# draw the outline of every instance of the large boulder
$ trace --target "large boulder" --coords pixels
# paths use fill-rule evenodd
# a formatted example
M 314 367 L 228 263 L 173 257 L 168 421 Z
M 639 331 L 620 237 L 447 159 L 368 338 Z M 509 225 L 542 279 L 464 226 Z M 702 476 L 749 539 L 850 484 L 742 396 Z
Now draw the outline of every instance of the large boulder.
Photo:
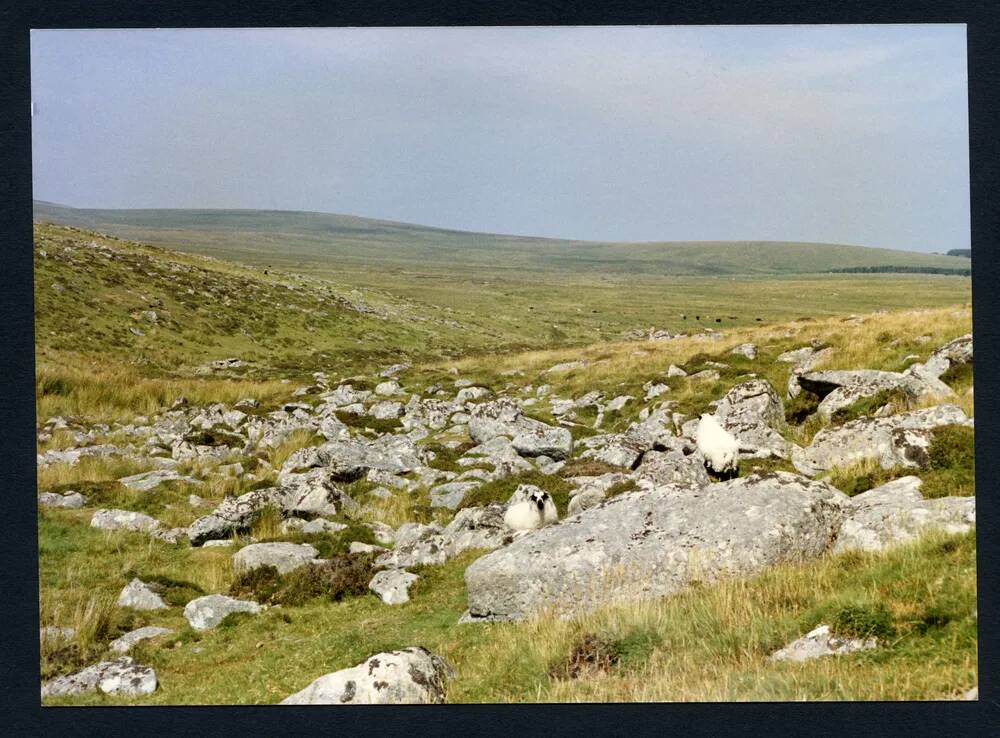
M 933 352 L 927 361 L 921 364 L 915 364 L 908 368 L 907 372 L 923 376 L 938 378 L 953 365 L 967 364 L 973 362 L 973 343 L 972 334 L 970 333 L 953 340 Z
M 892 481 L 851 498 L 851 509 L 841 528 L 833 549 L 837 552 L 853 549 L 875 551 L 914 540 L 932 528 L 949 533 L 964 533 L 975 527 L 975 497 L 948 497 L 926 500 L 920 492 L 921 480 L 913 475 Z
M 352 704 L 402 704 L 443 703 L 447 681 L 455 675 L 452 667 L 440 657 L 421 647 L 411 647 L 401 650 L 376 654 L 357 666 L 328 674 L 317 679 L 303 689 L 282 700 L 280 704 L 320 704 L 329 705 Z
M 316 560 L 318 553 L 314 547 L 308 544 L 298 544 L 287 542 L 273 542 L 269 543 L 257 543 L 246 546 L 233 555 L 233 568 L 235 572 L 250 571 L 263 566 L 272 566 L 281 574 L 285 574 L 308 564 Z
M 546 456 L 554 460 L 566 459 L 571 455 L 573 446 L 572 435 L 568 429 L 539 424 L 516 433 L 512 440 L 512 446 L 520 455 L 531 457 Z
M 830 419 L 836 411 L 849 406 L 862 399 L 874 396 L 882 391 L 897 391 L 914 400 L 930 397 L 946 397 L 954 394 L 948 386 L 935 377 L 911 372 L 899 373 L 864 369 L 866 370 L 837 370 L 809 372 L 796 376 L 799 387 L 822 397 L 816 411 L 826 419 Z
M 483 444 L 498 436 L 505 436 L 512 437 L 523 431 L 529 430 L 544 424 L 524 416 L 519 405 L 514 400 L 504 397 L 471 406 L 469 413 L 468 430 L 469 436 L 478 444 Z
M 248 492 L 235 498 L 227 498 L 210 514 L 197 519 L 187 529 L 188 538 L 193 546 L 199 546 L 209 540 L 225 538 L 233 534 L 248 529 L 259 512 L 269 507 L 280 511 L 284 509 L 285 492 L 277 486 Z
M 784 425 L 784 409 L 782 401 L 771 384 L 767 380 L 755 379 L 733 386 L 715 405 L 715 415 L 720 425 L 738 439 L 742 453 L 758 456 L 777 456 L 785 459 L 789 452 L 789 444 L 778 432 Z
M 72 674 L 57 678 L 41 686 L 41 698 L 70 695 L 74 695 L 98 691 L 108 694 L 133 696 L 151 694 L 157 688 L 157 680 L 155 672 L 151 667 L 135 664 L 132 658 L 125 656 L 109 661 L 103 661 Z
M 884 417 L 864 417 L 839 426 L 825 428 L 815 435 L 811 444 L 806 448 L 793 447 L 792 463 L 799 472 L 808 476 L 814 476 L 835 467 L 851 465 L 869 459 L 875 460 L 885 469 L 901 466 L 916 468 L 925 465 L 933 429 L 948 424 L 970 424 L 962 409 L 954 405 L 941 405 L 933 407 Z
M 301 472 L 314 468 L 323 468 L 331 480 L 339 482 L 350 482 L 362 477 L 373 469 L 396 474 L 412 471 L 424 465 L 424 455 L 408 437 L 386 434 L 370 441 L 355 439 L 329 441 L 321 446 L 301 449 L 290 456 L 283 466 L 282 472 L 296 471 Z
M 704 465 L 704 457 L 693 447 L 688 454 L 677 450 L 661 451 L 649 451 L 645 453 L 640 464 L 633 474 L 638 486 L 643 488 L 650 489 L 670 485 L 697 489 L 708 485 L 711 481 Z M 579 501 L 578 506 L 588 504 Z
M 830 547 L 837 534 L 848 498 L 830 486 L 791 474 L 778 472 L 732 480 L 698 489 L 670 487 L 619 496 L 562 521 L 559 525 L 547 526 L 475 561 L 465 572 L 470 619 L 519 620 L 548 607 L 559 613 L 572 613 L 606 603 L 654 598 L 679 592 L 695 581 L 710 582 L 726 577 L 752 575 L 773 565 L 817 557 Z
M 187 603 L 184 609 L 184 615 L 191 627 L 197 630 L 207 630 L 215 627 L 228 615 L 233 613 L 242 612 L 257 614 L 261 611 L 261 606 L 256 602 L 236 599 L 225 595 L 213 594 L 197 598 Z
M 290 515 L 305 515 L 334 516 L 341 512 L 352 514 L 357 511 L 359 505 L 336 485 L 328 469 L 315 468 L 302 473 L 282 472 L 277 479 L 283 493 L 279 497 L 283 511 Z
M 448 557 L 456 556 L 468 550 L 477 549 L 495 549 L 512 540 L 511 531 L 505 526 L 503 518 L 509 503 L 493 503 L 482 507 L 471 507 L 460 510 L 441 533 L 441 545 Z

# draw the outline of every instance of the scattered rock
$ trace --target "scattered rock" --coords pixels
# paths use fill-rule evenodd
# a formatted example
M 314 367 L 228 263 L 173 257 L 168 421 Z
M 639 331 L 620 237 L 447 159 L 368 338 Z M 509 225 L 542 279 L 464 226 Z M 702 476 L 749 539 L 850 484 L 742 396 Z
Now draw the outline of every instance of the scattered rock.
M 70 492 L 62 494 L 49 492 L 43 492 L 38 497 L 38 504 L 43 506 L 70 509 L 77 509 L 83 507 L 87 499 L 80 492 Z
M 828 625 L 821 625 L 802 637 L 790 643 L 772 654 L 770 658 L 774 661 L 789 661 L 800 662 L 825 656 L 847 654 L 863 650 L 878 648 L 878 640 L 873 637 L 862 639 L 838 637 L 832 634 Z
M 98 691 L 108 694 L 134 696 L 151 694 L 156 690 L 157 680 L 155 672 L 151 667 L 138 665 L 129 657 L 124 656 L 112 661 L 104 661 L 75 673 L 57 678 L 43 685 L 41 691 L 41 698 L 81 694 Z
M 967 532 L 975 526 L 975 497 L 948 497 L 925 500 L 919 490 L 922 482 L 918 477 L 909 476 L 895 480 L 851 498 L 850 511 L 843 524 L 832 551 L 838 552 L 853 549 L 873 551 L 912 541 L 932 529 L 938 529 L 951 534 Z
M 167 609 L 167 605 L 157 593 L 147 584 L 135 577 L 121 592 L 117 601 L 118 607 L 126 607 L 138 610 L 152 610 Z
M 236 599 L 225 595 L 213 594 L 195 599 L 187 603 L 184 609 L 184 615 L 191 627 L 197 630 L 207 630 L 215 627 L 229 614 L 239 612 L 246 612 L 252 614 L 258 614 L 261 610 L 261 606 L 257 602 Z
M 934 407 L 894 415 L 882 418 L 865 417 L 834 427 L 827 427 L 818 432 L 809 447 L 804 448 L 794 447 L 791 455 L 792 463 L 798 471 L 808 476 L 813 476 L 837 466 L 846 466 L 868 459 L 875 459 L 885 469 L 901 466 L 915 468 L 925 464 L 932 430 L 940 426 L 954 424 L 970 424 L 962 409 L 954 405 L 940 405 Z
M 352 704 L 430 704 L 444 702 L 447 681 L 454 677 L 454 669 L 440 657 L 421 647 L 411 647 L 401 650 L 376 654 L 357 666 L 322 676 L 300 691 L 282 700 L 280 704 L 320 704 L 329 705 Z
M 742 356 L 753 361 L 757 356 L 757 347 L 751 343 L 743 343 L 730 350 L 730 354 Z
M 308 544 L 297 544 L 286 542 L 272 542 L 251 544 L 242 548 L 233 555 L 233 567 L 235 572 L 254 570 L 262 566 L 272 566 L 282 575 L 313 562 L 317 558 L 318 552 L 314 547 Z
M 419 579 L 417 575 L 401 569 L 391 569 L 378 572 L 370 582 L 369 587 L 385 603 L 391 605 L 400 604 L 410 601 L 408 591 L 411 585 Z
M 142 641 L 173 633 L 171 629 L 154 626 L 147 626 L 132 631 L 114 640 L 109 644 L 109 648 L 116 653 L 127 653 L 133 646 Z
M 162 524 L 157 520 L 147 515 L 137 512 L 118 509 L 99 509 L 94 514 L 90 523 L 91 527 L 108 530 L 124 530 L 150 532 L 160 528 Z

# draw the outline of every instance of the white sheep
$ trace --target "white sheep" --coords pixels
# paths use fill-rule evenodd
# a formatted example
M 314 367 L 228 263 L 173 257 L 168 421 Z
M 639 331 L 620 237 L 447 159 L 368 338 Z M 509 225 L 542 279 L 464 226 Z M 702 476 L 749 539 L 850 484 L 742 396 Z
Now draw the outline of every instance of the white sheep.
M 736 477 L 738 472 L 739 444 L 736 438 L 722 427 L 712 414 L 701 414 L 696 433 L 696 442 L 698 449 L 704 457 L 706 467 L 716 475 L 724 479 L 730 479 Z
M 545 491 L 535 488 L 527 492 L 527 498 L 514 503 L 509 506 L 504 516 L 504 522 L 506 526 L 514 530 L 533 530 L 557 521 L 558 513 L 551 496 Z

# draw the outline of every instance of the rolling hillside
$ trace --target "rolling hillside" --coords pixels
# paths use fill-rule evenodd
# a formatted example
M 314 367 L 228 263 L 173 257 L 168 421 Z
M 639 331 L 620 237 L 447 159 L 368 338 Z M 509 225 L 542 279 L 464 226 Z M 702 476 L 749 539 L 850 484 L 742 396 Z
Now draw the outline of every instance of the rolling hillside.
M 81 227 L 125 238 L 257 265 L 272 265 L 303 270 L 370 267 L 446 272 L 488 269 L 495 273 L 549 272 L 646 276 L 779 275 L 818 273 L 847 268 L 896 266 L 913 268 L 968 269 L 970 261 L 960 257 L 832 244 L 770 242 L 698 242 L 618 243 L 559 240 L 456 231 L 338 214 L 283 211 L 239 210 L 95 210 L 70 208 L 36 200 L 33 213 L 36 221 Z

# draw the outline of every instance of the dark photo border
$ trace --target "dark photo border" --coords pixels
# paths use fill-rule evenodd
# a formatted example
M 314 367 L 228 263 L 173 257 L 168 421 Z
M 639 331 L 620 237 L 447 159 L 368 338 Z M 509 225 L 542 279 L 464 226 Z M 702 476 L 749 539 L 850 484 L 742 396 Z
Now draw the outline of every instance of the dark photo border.
M 744 734 L 873 735 L 996 735 L 1000 729 L 1000 685 L 996 679 L 1000 545 L 1000 506 L 992 482 L 1000 477 L 998 386 L 1000 261 L 993 250 L 1000 241 L 1000 5 L 991 2 L 781 1 L 585 2 L 401 2 L 383 1 L 326 3 L 297 0 L 192 1 L 80 0 L 10 0 L 0 6 L 0 297 L 0 444 L 5 531 L 1 539 L 7 566 L 3 576 L 5 626 L 2 639 L 3 733 L 11 736 L 128 735 L 285 735 L 289 734 L 444 735 L 610 735 L 669 734 L 722 736 Z M 787 24 L 793 23 L 967 23 L 970 119 L 971 231 L 975 256 L 973 321 L 976 344 L 977 527 L 980 696 L 979 702 L 862 703 L 722 703 L 502 706 L 480 705 L 368 707 L 249 707 L 41 708 L 39 698 L 37 519 L 35 496 L 35 441 L 29 30 L 33 28 L 78 28 L 340 26 L 727 24 Z

